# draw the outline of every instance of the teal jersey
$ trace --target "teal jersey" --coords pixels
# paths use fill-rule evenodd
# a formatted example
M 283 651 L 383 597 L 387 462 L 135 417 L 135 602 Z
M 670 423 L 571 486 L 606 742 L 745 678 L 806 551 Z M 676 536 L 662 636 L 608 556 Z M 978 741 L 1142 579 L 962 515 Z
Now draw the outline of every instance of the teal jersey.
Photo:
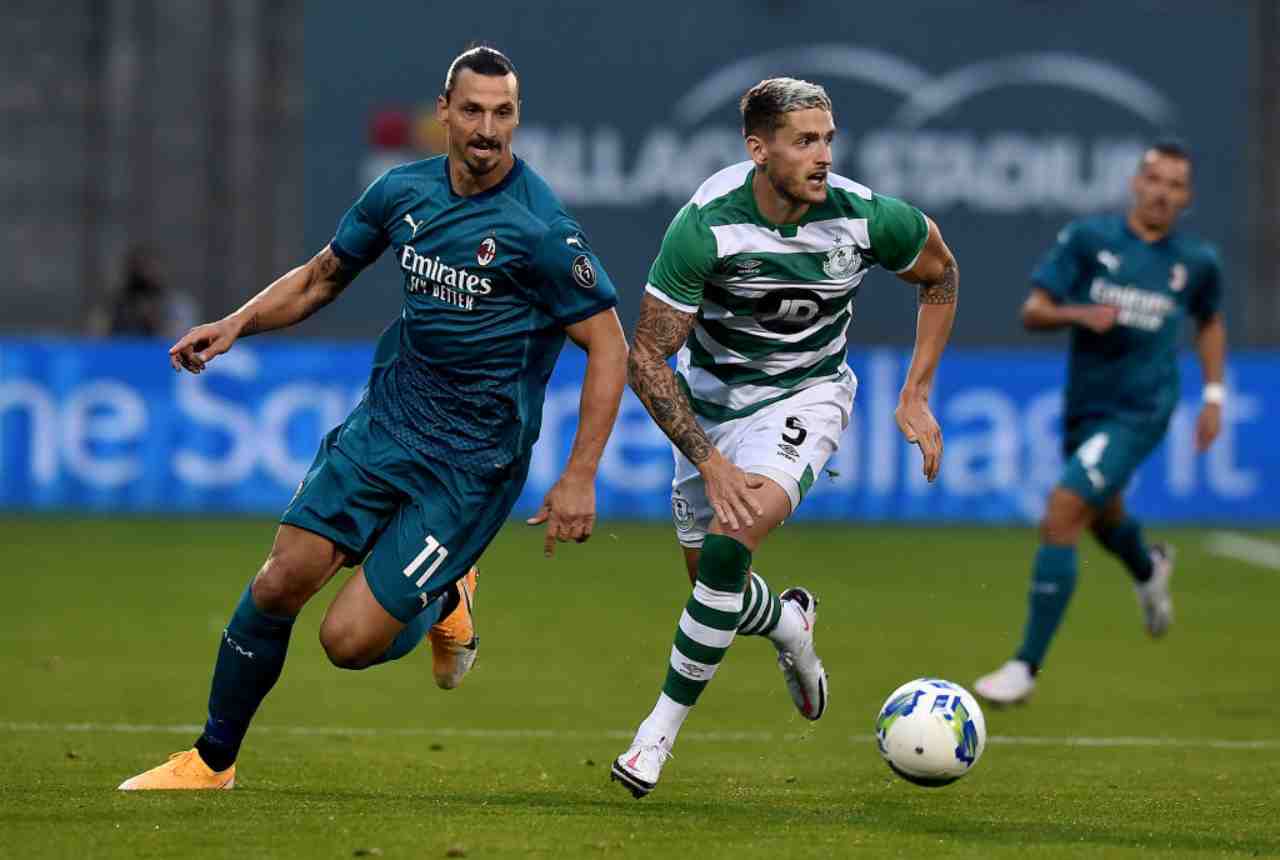
M 538 437 L 546 385 L 565 338 L 565 328 L 615 306 L 616 291 L 578 224 L 567 213 L 547 184 L 519 159 L 499 185 L 479 194 L 461 197 L 452 190 L 445 156 L 398 166 L 376 180 L 343 218 L 330 247 L 342 261 L 362 269 L 390 248 L 403 275 L 403 310 L 398 321 L 387 329 L 379 343 L 367 396 L 371 417 L 412 450 L 478 474 L 495 474 L 526 456 Z
M 1047 291 L 1059 304 L 1106 304 L 1118 308 L 1117 325 L 1102 335 L 1080 327 L 1072 327 L 1064 415 L 1068 423 L 1103 417 L 1162 424 L 1168 420 L 1179 399 L 1177 348 L 1183 320 L 1189 316 L 1203 323 L 1218 313 L 1221 302 L 1221 275 L 1218 255 L 1207 243 L 1178 231 L 1150 244 L 1133 234 L 1122 215 L 1092 217 L 1072 222 L 1060 232 L 1057 244 L 1032 272 L 1032 284 Z

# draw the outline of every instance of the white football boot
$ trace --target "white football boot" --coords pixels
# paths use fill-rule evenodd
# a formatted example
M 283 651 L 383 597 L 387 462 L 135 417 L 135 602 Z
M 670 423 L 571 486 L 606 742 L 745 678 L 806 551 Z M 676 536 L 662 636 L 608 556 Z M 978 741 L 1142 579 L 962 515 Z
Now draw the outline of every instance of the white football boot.
M 778 663 L 792 698 L 797 708 L 806 719 L 817 720 L 825 713 L 829 699 L 828 678 L 824 667 L 815 650 L 814 637 L 818 599 L 804 588 L 792 587 L 780 594 L 783 613 L 795 613 L 800 623 L 794 628 L 797 632 L 789 642 L 775 644 L 779 651 Z
M 974 683 L 974 692 L 981 698 L 990 703 L 998 705 L 1007 705 L 1019 703 L 1028 699 L 1034 690 L 1036 682 L 1027 663 L 1020 660 L 1010 660 L 997 670 L 979 678 Z
M 1135 583 L 1136 596 L 1143 616 L 1146 631 L 1152 638 L 1160 638 L 1165 634 L 1173 621 L 1173 604 L 1170 592 L 1170 583 L 1176 554 L 1172 547 L 1161 543 L 1151 544 L 1150 553 L 1153 565 L 1152 575 L 1146 583 Z
M 619 782 L 632 793 L 636 800 L 642 798 L 652 791 L 658 782 L 662 768 L 666 761 L 672 757 L 671 746 L 666 737 L 648 738 L 637 735 L 628 749 L 613 762 L 610 779 Z

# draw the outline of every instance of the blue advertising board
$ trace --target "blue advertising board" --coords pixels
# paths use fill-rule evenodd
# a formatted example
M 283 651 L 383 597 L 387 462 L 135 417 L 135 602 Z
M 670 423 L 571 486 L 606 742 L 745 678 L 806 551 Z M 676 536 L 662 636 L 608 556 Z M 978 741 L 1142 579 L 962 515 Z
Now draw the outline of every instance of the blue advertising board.
M 341 421 L 361 394 L 373 345 L 300 342 L 268 338 L 240 343 L 199 377 L 172 372 L 164 343 L 155 341 L 0 340 L 0 508 L 12 511 L 68 510 L 104 513 L 278 513 L 307 469 L 322 434 Z M 849 360 L 860 380 L 854 415 L 838 452 L 798 513 L 800 519 L 939 522 L 1034 522 L 1060 467 L 1060 391 L 1065 365 L 1061 353 L 1043 350 L 950 350 L 945 357 L 932 401 L 945 435 L 945 464 L 935 485 L 923 481 L 918 452 L 903 442 L 891 417 L 909 356 L 904 349 L 852 349 Z M 1193 357 L 1183 358 L 1184 398 L 1164 443 L 1139 472 L 1129 494 L 1132 508 L 1153 521 L 1255 524 L 1280 522 L 1280 453 L 1272 441 L 1280 434 L 1280 353 L 1236 353 L 1229 360 L 1229 397 L 1222 436 L 1206 455 L 1197 455 L 1193 441 L 1200 375 Z M 673 461 L 666 440 L 629 391 L 599 472 L 598 499 L 602 518 L 666 519 Z M 571 346 L 561 358 L 547 392 L 543 430 L 517 514 L 531 512 L 555 480 L 572 442 L 585 358 Z

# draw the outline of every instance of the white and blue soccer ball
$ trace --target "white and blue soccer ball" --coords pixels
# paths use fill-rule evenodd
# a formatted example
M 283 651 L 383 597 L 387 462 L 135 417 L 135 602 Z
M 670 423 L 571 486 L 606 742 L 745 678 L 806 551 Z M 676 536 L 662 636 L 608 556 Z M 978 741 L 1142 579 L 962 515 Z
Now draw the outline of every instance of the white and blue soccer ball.
M 986 741 L 985 718 L 975 698 L 966 690 L 953 682 L 934 678 L 919 678 L 902 685 L 889 696 L 880 710 L 875 725 L 876 740 L 882 757 L 896 774 L 914 784 L 929 787 L 945 786 L 961 778 L 971 770 L 982 755 Z

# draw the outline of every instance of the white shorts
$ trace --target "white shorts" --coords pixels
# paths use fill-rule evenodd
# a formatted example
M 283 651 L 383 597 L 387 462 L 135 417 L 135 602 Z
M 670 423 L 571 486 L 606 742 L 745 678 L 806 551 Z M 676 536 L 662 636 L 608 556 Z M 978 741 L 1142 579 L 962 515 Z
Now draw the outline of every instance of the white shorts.
M 715 423 L 699 417 L 698 422 L 721 454 L 744 471 L 772 479 L 787 492 L 793 513 L 839 444 L 839 439 L 848 423 L 858 382 L 850 369 L 844 368 L 841 378 L 810 387 L 747 416 L 722 423 Z M 701 547 L 715 515 L 707 499 L 704 482 L 698 469 L 673 445 L 675 472 L 672 484 L 672 514 L 679 542 L 689 548 Z

